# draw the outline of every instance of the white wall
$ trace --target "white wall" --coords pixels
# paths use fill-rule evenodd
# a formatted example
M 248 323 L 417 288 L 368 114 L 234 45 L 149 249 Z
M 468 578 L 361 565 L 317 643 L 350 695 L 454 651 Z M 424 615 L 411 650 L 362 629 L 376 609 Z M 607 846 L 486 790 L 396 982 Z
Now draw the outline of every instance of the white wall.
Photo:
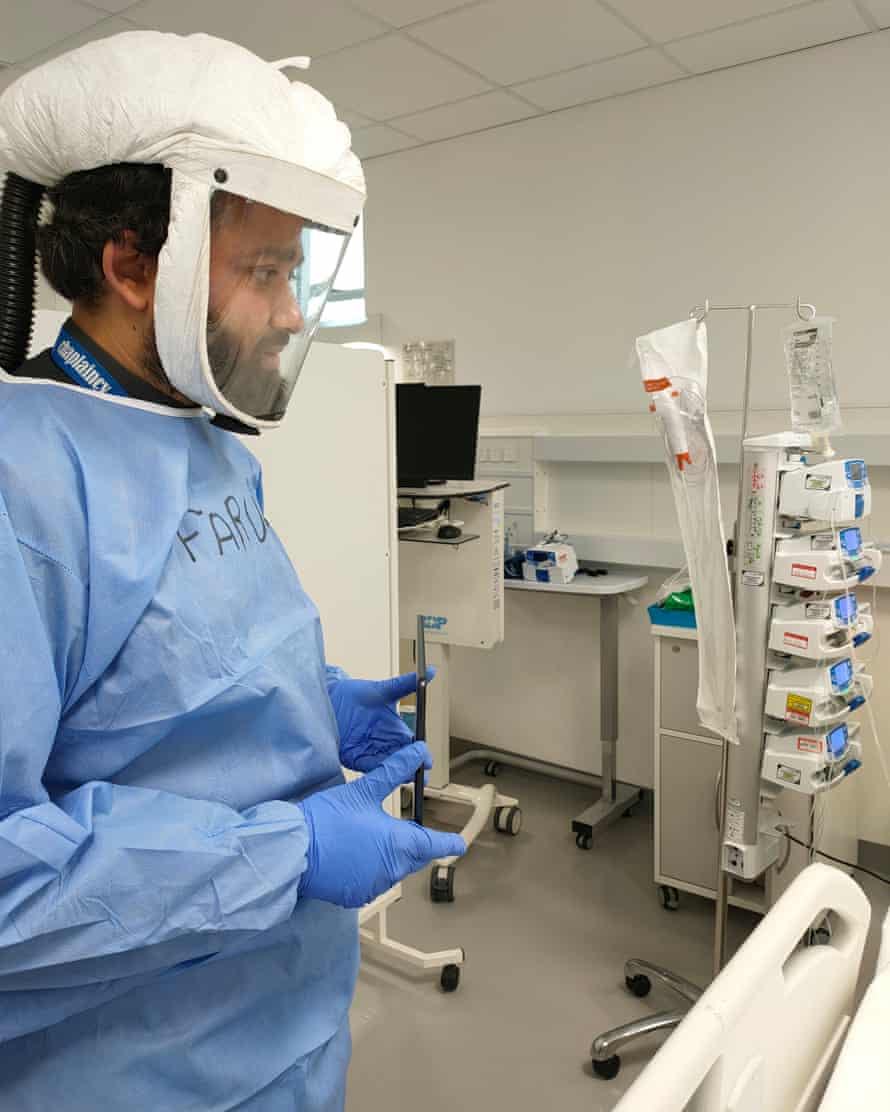
M 890 301 L 890 142 L 890 34 L 872 36 L 745 66 L 368 162 L 369 200 L 366 223 L 369 311 L 381 314 L 384 343 L 454 337 L 459 381 L 483 383 L 484 429 L 512 432 L 639 432 L 645 417 L 637 369 L 627 367 L 634 336 L 682 317 L 707 295 L 715 302 L 786 301 L 799 294 L 839 320 L 834 351 L 849 431 L 890 430 L 890 384 L 885 333 Z M 571 530 L 675 534 L 667 483 L 642 466 L 638 488 L 610 477 L 608 468 L 568 468 L 558 497 Z M 629 682 L 621 701 L 622 774 L 646 781 L 651 768 L 652 678 L 634 672 L 652 658 L 645 615 L 624 614 L 621 680 Z M 711 316 L 711 409 L 728 429 L 742 394 L 744 318 Z M 779 314 L 764 317 L 757 336 L 753 389 L 754 408 L 773 411 L 781 428 L 787 399 L 778 327 L 789 318 Z M 861 837 L 890 844 L 890 790 L 869 752 L 869 770 L 861 779 Z M 565 657 L 577 690 L 588 691 L 598 663 L 581 648 L 595 648 L 594 627 Z M 875 472 L 877 537 L 890 541 L 890 469 Z M 878 721 L 890 750 L 890 694 L 878 668 Z M 596 729 L 596 702 L 589 697 L 578 733 Z M 653 482 L 663 487 L 664 499 L 652 498 Z M 881 611 L 890 622 L 890 600 L 882 599 Z M 590 494 L 594 478 L 603 482 L 595 499 Z M 461 699 L 459 666 L 453 692 Z
M 705 296 L 724 302 L 785 301 L 799 293 L 841 319 L 836 343 L 845 405 L 890 404 L 883 329 L 890 297 L 886 254 L 890 197 L 890 34 L 872 36 L 712 74 L 368 162 L 367 242 L 369 311 L 383 314 L 392 338 L 455 338 L 459 379 L 484 382 L 484 412 L 492 414 L 640 411 L 638 382 L 626 366 L 634 336 L 682 317 Z M 712 347 L 722 353 L 713 365 L 711 405 L 716 409 L 738 406 L 744 323 L 712 318 Z M 762 406 L 785 407 L 780 348 L 773 343 L 756 362 L 755 401 Z

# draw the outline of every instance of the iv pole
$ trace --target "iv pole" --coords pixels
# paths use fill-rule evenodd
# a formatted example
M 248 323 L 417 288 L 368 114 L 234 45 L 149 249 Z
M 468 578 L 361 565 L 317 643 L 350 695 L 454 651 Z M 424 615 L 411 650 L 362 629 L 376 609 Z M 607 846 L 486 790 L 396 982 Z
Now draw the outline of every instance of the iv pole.
M 656 1032 L 671 1030 L 679 1025 L 689 1008 L 702 995 L 702 990 L 671 971 L 643 960 L 632 957 L 625 964 L 625 977 L 628 988 L 638 995 L 646 995 L 653 980 L 657 980 L 682 998 L 686 1005 L 616 1027 L 596 1037 L 591 1047 L 592 1069 L 600 1077 L 613 1078 L 620 1067 L 619 1049 L 641 1037 Z M 748 433 L 754 331 L 757 313 L 771 310 L 794 310 L 802 321 L 811 321 L 816 315 L 815 307 L 801 302 L 799 296 L 795 302 L 786 304 L 713 305 L 707 300 L 689 314 L 702 323 L 711 312 L 746 312 L 748 319 L 739 467 L 739 486 L 735 532 L 737 537 L 743 506 L 744 444 Z M 728 787 L 731 743 L 723 737 L 717 804 L 719 823 L 714 948 L 713 966 L 715 978 L 725 964 L 729 889 L 729 874 L 723 869 L 723 844 L 726 836 L 729 798 Z M 733 583 L 737 589 L 737 576 Z M 644 991 L 637 992 L 637 985 Z
M 795 303 L 771 303 L 743 305 L 711 305 L 707 298 L 702 306 L 698 306 L 689 314 L 702 323 L 711 312 L 746 312 L 748 317 L 739 465 L 739 476 L 736 520 L 734 528 L 734 554 L 738 559 L 738 526 L 742 515 L 744 446 L 748 433 L 754 331 L 757 312 L 768 310 L 794 310 L 801 321 L 809 322 L 816 316 L 814 305 L 802 303 L 799 295 Z M 718 784 L 718 812 L 720 816 L 720 828 L 718 844 L 718 871 L 716 891 L 715 930 L 713 965 L 715 977 L 725 965 L 729 888 L 729 875 L 723 868 L 723 846 L 726 834 L 728 803 L 727 787 L 729 764 L 730 742 L 725 738 L 721 738 L 721 769 Z M 732 585 L 737 586 L 734 576 Z

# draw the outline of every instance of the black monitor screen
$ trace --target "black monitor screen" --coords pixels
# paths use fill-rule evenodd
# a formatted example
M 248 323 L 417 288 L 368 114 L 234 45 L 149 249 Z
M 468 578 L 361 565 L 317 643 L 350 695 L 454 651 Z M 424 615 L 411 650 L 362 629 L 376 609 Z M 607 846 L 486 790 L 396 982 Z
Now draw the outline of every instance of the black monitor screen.
M 428 387 L 422 384 L 398 384 L 396 397 L 397 415 L 397 452 L 398 486 L 403 487 L 419 486 L 432 481 L 474 479 L 475 471 L 481 392 L 479 385 Z

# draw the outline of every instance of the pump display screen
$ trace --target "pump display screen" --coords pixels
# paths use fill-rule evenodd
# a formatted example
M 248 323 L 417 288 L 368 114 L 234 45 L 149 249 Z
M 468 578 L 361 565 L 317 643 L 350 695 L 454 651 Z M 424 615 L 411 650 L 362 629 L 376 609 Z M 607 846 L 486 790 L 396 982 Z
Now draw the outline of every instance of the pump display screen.
M 830 675 L 832 687 L 835 692 L 845 692 L 849 687 L 853 678 L 853 669 L 851 661 L 847 658 L 833 665 L 830 669 Z
M 860 555 L 862 546 L 861 533 L 858 528 L 847 528 L 841 530 L 839 534 L 840 545 L 845 555 L 852 558 Z
M 846 595 L 835 599 L 835 611 L 838 622 L 849 625 L 853 623 L 856 619 L 858 610 L 856 597 L 852 595 Z
M 846 750 L 848 739 L 848 733 L 846 725 L 841 725 L 830 732 L 827 736 L 827 743 L 828 749 L 832 757 L 838 757 Z
M 850 460 L 846 462 L 846 472 L 848 480 L 852 483 L 862 483 L 866 477 L 866 470 L 864 461 L 858 460 Z

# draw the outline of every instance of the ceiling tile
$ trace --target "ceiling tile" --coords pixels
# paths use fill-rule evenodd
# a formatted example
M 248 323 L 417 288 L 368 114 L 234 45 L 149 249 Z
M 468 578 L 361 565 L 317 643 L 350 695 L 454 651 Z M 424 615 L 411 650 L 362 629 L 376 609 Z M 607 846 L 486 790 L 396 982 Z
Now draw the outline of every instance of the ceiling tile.
M 433 141 L 481 130 L 537 115 L 536 109 L 505 92 L 499 90 L 439 107 L 428 111 L 399 118 L 397 122 L 399 128 L 425 141 Z
M 768 57 L 821 44 L 865 32 L 867 27 L 850 0 L 820 0 L 816 3 L 754 21 L 672 43 L 668 52 L 690 70 L 698 73 Z
M 793 7 L 801 0 L 672 0 L 668 3 L 663 0 L 610 0 L 612 6 L 642 32 L 656 41 L 661 42 L 713 29 Z
M 357 0 L 357 6 L 396 27 L 401 27 L 466 5 L 467 0 Z
M 666 82 L 683 76 L 682 70 L 655 49 L 645 49 L 635 53 L 582 67 L 560 74 L 515 86 L 516 92 L 544 109 L 557 109 L 596 100 Z
M 28 69 L 33 68 L 60 55 L 84 45 L 89 42 L 105 38 L 117 34 L 138 29 L 133 24 L 116 17 L 105 17 L 101 22 L 86 30 L 54 44 L 50 47 L 29 58 L 25 64 Z
M 144 27 L 182 34 L 205 32 L 236 42 L 270 60 L 304 54 L 312 56 L 331 52 L 370 38 L 389 29 L 378 20 L 356 10 L 342 0 L 325 0 L 321 3 L 304 0 L 264 0 L 249 7 L 230 0 L 143 0 L 127 10 L 127 17 Z
M 80 0 L 90 6 L 112 14 L 121 14 L 127 9 L 134 6 L 139 0 Z
M 319 59 L 310 70 L 310 82 L 344 110 L 355 108 L 377 120 L 419 111 L 489 90 L 488 83 L 396 33 Z
M 351 129 L 355 129 L 370 126 L 376 122 L 372 119 L 355 112 L 350 111 L 338 110 L 337 114 L 339 119 Z
M 13 66 L 8 66 L 4 67 L 0 67 L 0 94 L 24 72 L 21 68 Z
M 862 5 L 873 17 L 881 28 L 885 28 L 890 27 L 890 0 L 861 0 Z
M 0 62 L 10 63 L 22 61 L 49 47 L 54 43 L 98 23 L 104 18 L 101 12 L 70 0 L 31 0 L 27 3 L 15 0 L 11 5 L 3 0 L 3 32 L 0 38 Z
M 360 158 L 364 159 L 391 153 L 418 145 L 416 140 L 408 137 L 385 125 L 376 125 L 365 129 L 360 129 L 353 133 L 353 149 Z
M 644 40 L 626 27 L 618 18 L 590 0 L 490 0 L 478 6 L 468 7 L 413 28 L 410 34 L 501 84 L 510 84 L 628 52 L 646 45 Z

